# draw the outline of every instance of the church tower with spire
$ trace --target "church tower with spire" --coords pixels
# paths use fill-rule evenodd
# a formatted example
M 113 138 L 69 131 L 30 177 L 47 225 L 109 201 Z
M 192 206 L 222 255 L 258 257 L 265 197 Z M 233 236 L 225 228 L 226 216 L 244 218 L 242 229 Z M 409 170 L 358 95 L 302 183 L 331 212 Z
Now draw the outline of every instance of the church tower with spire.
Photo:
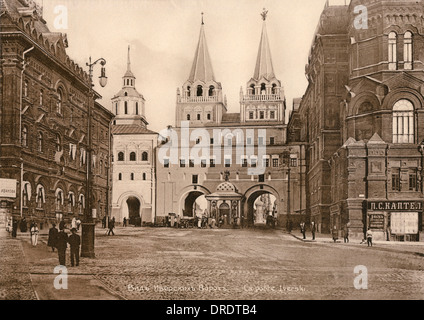
M 206 40 L 204 28 L 203 13 L 200 34 L 191 71 L 187 80 L 183 85 L 182 90 L 177 89 L 176 126 L 180 127 L 182 121 L 189 121 L 191 127 L 202 127 L 207 124 L 214 125 L 221 123 L 223 114 L 227 113 L 226 99 L 222 94 L 222 84 L 216 81 Z
M 264 10 L 261 15 L 263 20 L 262 30 L 259 48 L 253 77 L 247 82 L 247 94 L 244 94 L 242 87 L 240 94 L 240 102 L 241 122 L 244 123 L 264 122 L 269 123 L 285 123 L 285 111 L 286 107 L 285 102 L 284 91 L 280 80 L 277 79 L 274 70 L 266 27 L 266 20 L 268 11 Z
M 131 70 L 130 50 L 130 46 L 128 46 L 127 69 L 123 77 L 123 84 L 122 88 L 112 99 L 112 105 L 113 109 L 112 111 L 115 115 L 115 125 L 130 125 L 134 124 L 146 127 L 148 123 L 145 116 L 145 100 L 142 94 L 137 91 L 135 87 L 136 78 Z

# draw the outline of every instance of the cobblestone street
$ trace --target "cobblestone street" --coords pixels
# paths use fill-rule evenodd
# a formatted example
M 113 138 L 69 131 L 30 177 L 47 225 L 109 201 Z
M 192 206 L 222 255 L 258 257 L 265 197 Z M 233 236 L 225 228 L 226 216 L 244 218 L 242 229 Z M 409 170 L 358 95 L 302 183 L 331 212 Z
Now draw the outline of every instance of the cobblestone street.
M 55 290 L 52 285 L 56 275 L 52 272 L 58 262 L 56 253 L 49 252 L 44 235 L 41 242 L 35 249 L 29 245 L 29 237 L 21 236 L 23 246 L 34 286 L 40 299 L 132 299 L 136 300 L 185 299 L 279 299 L 424 299 L 424 245 L 379 244 L 371 249 L 352 240 L 350 244 L 334 243 L 330 241 L 304 242 L 279 230 L 256 229 L 244 230 L 153 229 L 117 228 L 114 236 L 106 236 L 104 229 L 97 229 L 96 246 L 96 259 L 82 259 L 79 267 L 68 267 L 69 277 L 68 290 Z M 359 265 L 367 266 L 368 272 L 368 290 L 355 290 L 354 285 L 354 268 Z M 13 254 L 20 251 L 15 247 L 2 255 L 2 268 L 19 265 L 21 259 Z M 15 289 L 22 285 L 22 293 L 12 295 L 17 299 L 32 299 L 32 294 L 24 295 L 28 282 L 20 283 L 28 277 L 22 272 L 22 280 L 14 285 L 7 281 L 7 288 Z M 13 243 L 16 247 L 21 241 L 11 240 L 1 245 Z M 2 289 L 5 282 L 2 277 Z

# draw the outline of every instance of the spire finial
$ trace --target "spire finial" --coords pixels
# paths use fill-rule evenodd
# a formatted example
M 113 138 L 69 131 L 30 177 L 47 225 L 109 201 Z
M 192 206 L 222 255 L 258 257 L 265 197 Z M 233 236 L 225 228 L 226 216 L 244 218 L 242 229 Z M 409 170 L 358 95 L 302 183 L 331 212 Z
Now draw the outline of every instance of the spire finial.
M 202 23 L 200 24 L 204 25 L 204 12 L 201 12 L 201 17 L 202 15 L 201 20 Z
M 263 9 L 263 12 L 261 14 L 263 21 L 265 21 L 267 17 L 268 12 L 269 11 L 264 8 Z
M 131 63 L 130 60 L 130 45 L 128 45 L 128 49 L 127 64 L 127 70 L 129 71 L 131 69 L 130 67 Z

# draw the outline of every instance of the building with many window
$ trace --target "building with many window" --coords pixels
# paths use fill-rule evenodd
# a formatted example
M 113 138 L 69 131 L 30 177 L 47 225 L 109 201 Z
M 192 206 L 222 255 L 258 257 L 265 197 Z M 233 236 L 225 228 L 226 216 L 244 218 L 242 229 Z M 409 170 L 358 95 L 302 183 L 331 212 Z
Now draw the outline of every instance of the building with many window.
M 213 219 L 224 226 L 252 225 L 265 223 L 271 217 L 276 218 L 284 227 L 290 218 L 295 225 L 305 216 L 305 186 L 302 179 L 305 168 L 305 149 L 300 145 L 287 143 L 285 117 L 286 103 L 282 84 L 275 74 L 266 30 L 266 12 L 264 12 L 262 29 L 258 54 L 252 78 L 248 80 L 246 90 L 240 92 L 240 113 L 227 113 L 227 103 L 222 86 L 215 76 L 207 45 L 203 21 L 192 67 L 187 80 L 177 91 L 176 124 L 160 134 L 166 139 L 157 151 L 157 190 L 156 223 L 162 223 L 170 213 L 188 221 L 197 217 L 203 217 L 209 221 Z
M 86 196 L 88 141 L 88 105 L 92 105 L 92 132 L 93 142 L 91 146 L 92 162 L 92 190 L 91 206 L 95 211 L 98 219 L 107 214 L 109 198 L 109 157 L 110 139 L 109 124 L 114 115 L 95 101 L 101 97 L 94 93 L 94 101 L 90 93 L 91 81 L 89 75 L 66 55 L 68 44 L 66 34 L 50 32 L 38 6 L 30 0 L 1 0 L 0 4 L 1 46 L 0 79 L 0 178 L 14 181 L 16 188 L 15 196 L 9 197 L 0 194 L 0 226 L 4 223 L 7 216 L 25 217 L 45 225 L 57 219 L 71 220 L 74 216 L 81 217 L 88 208 Z
M 306 69 L 309 85 L 289 126 L 289 137 L 307 143 L 307 183 L 309 190 L 308 204 L 310 219 L 318 224 L 323 232 L 348 229 L 351 235 L 362 237 L 368 228 L 373 229 L 376 240 L 424 241 L 423 225 L 424 103 L 423 26 L 422 16 L 424 8 L 422 1 L 353 1 L 347 6 L 326 6 L 320 19 Z M 362 27 L 358 27 L 355 9 L 359 4 L 366 7 L 367 19 L 362 21 Z

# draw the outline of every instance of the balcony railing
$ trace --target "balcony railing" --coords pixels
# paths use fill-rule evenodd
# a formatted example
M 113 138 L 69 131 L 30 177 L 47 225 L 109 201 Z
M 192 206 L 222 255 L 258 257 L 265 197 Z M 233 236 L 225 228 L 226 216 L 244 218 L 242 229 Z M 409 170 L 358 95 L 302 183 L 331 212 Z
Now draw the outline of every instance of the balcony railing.
M 243 101 L 277 101 L 281 100 L 281 95 L 279 94 L 266 94 L 262 95 L 244 95 L 243 97 Z
M 219 96 L 203 96 L 185 97 L 180 97 L 182 96 L 178 97 L 178 102 L 181 103 L 189 103 L 208 102 L 223 102 L 222 99 L 221 100 Z

